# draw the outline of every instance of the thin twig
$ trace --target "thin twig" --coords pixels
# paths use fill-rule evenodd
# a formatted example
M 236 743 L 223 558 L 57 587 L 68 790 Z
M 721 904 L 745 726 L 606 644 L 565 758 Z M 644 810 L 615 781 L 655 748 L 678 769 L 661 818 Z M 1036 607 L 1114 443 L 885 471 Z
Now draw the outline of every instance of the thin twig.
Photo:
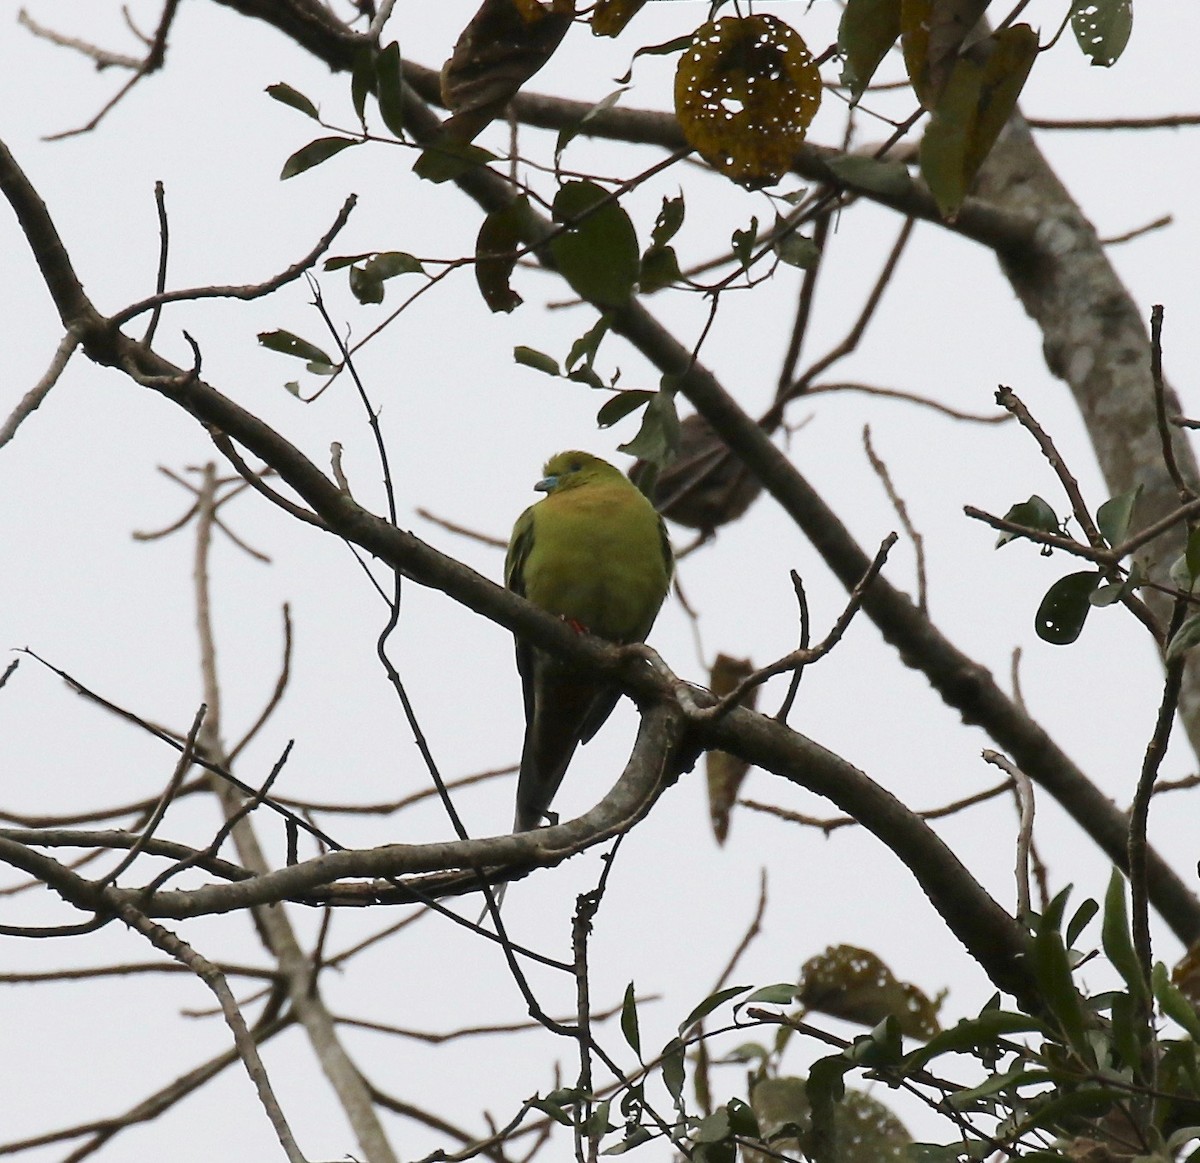
M 71 356 L 78 346 L 80 340 L 74 333 L 68 332 L 59 343 L 48 369 L 37 383 L 25 394 L 12 411 L 0 429 L 0 449 L 9 442 L 15 435 L 22 422 L 39 407 L 61 376 Z
M 149 310 L 154 310 L 167 303 L 213 298 L 233 298 L 241 300 L 252 300 L 265 296 L 298 279 L 309 271 L 345 225 L 358 200 L 352 193 L 345 200 L 332 225 L 305 256 L 278 274 L 260 283 L 239 285 L 210 285 L 160 293 L 129 305 L 112 316 L 108 323 L 115 328 Z
M 155 290 L 156 296 L 161 296 L 165 291 L 169 250 L 169 226 L 165 203 L 165 187 L 161 180 L 155 182 L 155 200 L 159 226 L 160 248 Z M 151 345 L 160 319 L 162 306 L 161 302 L 154 307 L 141 343 L 147 346 Z
M 890 533 L 883 541 L 867 571 L 852 591 L 842 612 L 824 640 L 815 647 L 794 651 L 743 679 L 732 691 L 710 707 L 696 710 L 693 716 L 700 721 L 720 718 L 740 703 L 748 691 L 764 683 L 770 678 L 816 661 L 828 654 L 841 639 L 862 603 L 866 591 L 878 575 L 897 539 L 896 533 Z
M 1032 782 L 1022 771 L 1005 756 L 991 749 L 983 749 L 982 756 L 985 761 L 998 767 L 1009 775 L 1017 794 L 1020 812 L 1015 870 L 1017 886 L 1017 907 L 1016 914 L 1019 918 L 1029 916 L 1031 909 L 1030 878 L 1030 858 L 1035 810 L 1035 802 Z
M 1024 428 L 1033 436 L 1046 459 L 1054 470 L 1068 498 L 1073 513 L 1090 546 L 1102 552 L 1108 546 L 1095 524 L 1085 502 L 1077 480 L 1069 470 L 1051 438 L 1033 417 L 1026 406 L 1009 387 L 1001 385 L 996 392 L 996 402 L 1014 415 Z
M 418 507 L 415 511 L 417 515 L 451 532 L 489 546 L 503 549 L 507 547 L 507 540 L 473 530 L 443 518 L 422 507 Z
M 1102 246 L 1112 246 L 1128 242 L 1154 231 L 1172 225 L 1174 220 L 1173 215 L 1166 214 L 1148 223 L 1117 235 L 1102 237 L 1099 241 Z
M 825 393 L 854 392 L 906 401 L 934 410 L 954 419 L 981 424 L 1002 424 L 1014 418 L 1007 412 L 1000 412 L 988 415 L 966 412 L 927 397 L 900 389 L 892 389 L 855 382 L 831 382 L 823 384 L 813 384 L 806 387 L 804 395 L 809 396 Z
M 1134 945 L 1147 987 L 1147 998 L 1151 979 L 1152 957 L 1147 879 L 1147 827 L 1149 808 L 1159 767 L 1165 755 L 1179 699 L 1186 655 L 1182 653 L 1167 662 L 1162 696 L 1153 732 L 1147 746 L 1136 790 L 1129 810 L 1128 863 L 1131 898 L 1131 918 Z M 1184 602 L 1176 601 L 1167 640 L 1176 633 L 1183 621 L 1187 608 Z
M 806 592 L 802 579 L 796 570 L 790 569 L 789 573 L 797 601 L 800 624 L 799 643 L 798 650 L 807 651 L 811 641 L 810 613 Z M 803 663 L 796 667 L 790 680 L 788 690 L 775 716 L 777 722 L 785 724 L 796 698 L 805 667 Z
M 739 805 L 794 823 L 818 829 L 827 834 L 845 827 L 859 826 L 860 822 L 853 817 L 846 816 L 819 818 L 789 811 L 773 805 L 751 800 L 739 799 Z M 1003 794 L 1013 787 L 1012 779 L 1006 781 L 980 792 L 937 808 L 914 812 L 915 816 L 924 821 L 944 818 Z
M 869 425 L 864 425 L 863 432 L 864 449 L 871 465 L 881 482 L 897 516 L 913 544 L 916 562 L 917 584 L 917 605 L 922 614 L 928 615 L 926 569 L 923 537 L 916 529 L 909 516 L 906 504 L 896 491 L 885 463 L 875 452 L 872 445 Z
M 283 1112 L 276 1099 L 256 1045 L 224 976 L 217 967 L 180 938 L 127 904 L 121 904 L 116 911 L 126 924 L 144 936 L 155 946 L 189 968 L 216 996 L 240 1057 L 255 1087 L 261 1102 L 290 1163 L 307 1163 L 296 1143 Z
M 1155 411 L 1163 461 L 1174 484 L 1181 504 L 1197 499 L 1195 492 L 1186 482 L 1176 461 L 1171 432 L 1166 416 L 1165 391 L 1162 367 L 1162 329 L 1164 309 L 1160 303 L 1151 308 L 1151 369 L 1155 403 Z

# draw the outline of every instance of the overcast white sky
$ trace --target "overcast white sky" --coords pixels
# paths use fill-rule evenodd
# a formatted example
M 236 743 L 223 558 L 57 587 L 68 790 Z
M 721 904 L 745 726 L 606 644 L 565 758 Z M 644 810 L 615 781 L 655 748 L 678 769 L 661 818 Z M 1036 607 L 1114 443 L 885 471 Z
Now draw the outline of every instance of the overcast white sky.
M 152 293 L 158 245 L 153 183 L 164 181 L 171 224 L 170 286 L 260 281 L 305 254 L 352 190 L 360 204 L 334 252 L 395 249 L 444 258 L 470 252 L 480 215 L 461 194 L 412 180 L 410 152 L 378 144 L 353 150 L 290 182 L 277 181 L 284 158 L 321 131 L 262 92 L 281 80 L 308 94 L 331 120 L 352 124 L 347 84 L 270 30 L 212 4 L 181 4 L 164 71 L 141 84 L 93 133 L 50 144 L 40 138 L 86 122 L 123 80 L 18 28 L 16 3 L 0 0 L 0 134 L 46 200 L 88 292 L 105 312 Z M 181 516 L 189 496 L 155 470 L 201 464 L 215 453 L 195 423 L 126 380 L 78 360 L 0 458 L 0 646 L 28 647 L 146 719 L 185 729 L 199 701 L 188 532 L 146 545 L 130 538 Z M 958 645 L 1001 675 L 1020 644 L 1028 706 L 1106 792 L 1127 802 L 1159 697 L 1158 670 L 1145 634 L 1118 610 L 1097 612 L 1072 650 L 1039 643 L 1031 624 L 1041 592 L 1068 567 L 1020 545 L 993 554 L 994 535 L 961 516 L 967 502 L 998 513 L 1036 491 L 1065 512 L 1048 468 L 1016 427 L 965 426 L 913 406 L 826 395 L 795 411 L 791 455 L 861 540 L 872 549 L 896 522 L 860 448 L 864 421 L 927 541 L 932 615 Z M 596 1006 L 618 1003 L 627 981 L 667 996 L 643 1013 L 643 1043 L 658 1047 L 709 988 L 738 940 L 766 868 L 771 896 L 763 934 L 735 976 L 749 985 L 792 979 L 803 960 L 836 942 L 866 945 L 930 994 L 947 987 L 946 1019 L 976 1011 L 991 991 L 899 863 L 870 837 L 848 829 L 827 838 L 742 810 L 723 851 L 712 841 L 700 769 L 679 781 L 625 843 L 595 935 Z M 390 443 L 404 524 L 492 577 L 501 575 L 501 554 L 422 521 L 415 507 L 505 537 L 550 452 L 578 445 L 609 457 L 634 428 L 596 431 L 599 394 L 513 364 L 515 343 L 562 355 L 593 318 L 585 309 L 542 310 L 563 288 L 535 271 L 516 275 L 526 305 L 511 316 L 489 316 L 466 270 L 423 300 L 364 352 L 360 365 Z M 256 564 L 218 537 L 213 579 L 228 742 L 256 717 L 279 667 L 281 602 L 291 602 L 297 632 L 292 684 L 282 708 L 238 768 L 244 780 L 261 780 L 289 738 L 297 741 L 280 790 L 311 799 L 379 802 L 421 788 L 427 778 L 372 652 L 385 613 L 345 548 L 247 495 L 225 510 L 230 524 L 274 563 Z M 221 1021 L 175 1016 L 209 1001 L 195 981 L 146 978 L 0 989 L 0 1141 L 120 1111 L 226 1044 Z M 1042 364 L 1039 339 L 988 254 L 927 224 L 919 228 L 871 333 L 837 375 L 920 392 L 966 410 L 987 411 L 997 383 L 1011 384 L 1061 443 L 1094 503 L 1105 496 L 1069 397 Z M 1138 303 L 1167 305 L 1166 367 L 1188 411 L 1199 411 L 1197 144 L 1195 130 L 1041 136 L 1042 146 L 1104 236 L 1121 234 L 1170 212 L 1175 223 L 1112 252 Z M 997 780 L 978 757 L 985 736 L 960 725 L 863 619 L 807 679 L 792 725 L 841 754 L 917 809 L 960 798 Z M 55 813 L 153 795 L 169 777 L 173 754 L 74 696 L 29 658 L 0 697 L 0 812 Z M 205 378 L 277 426 L 323 465 L 336 439 L 358 499 L 383 509 L 368 430 L 346 383 L 307 406 L 282 389 L 300 365 L 258 347 L 255 333 L 281 326 L 327 342 L 302 284 L 261 302 L 189 304 L 167 311 L 158 333 L 163 354 L 186 363 L 185 328 L 202 347 Z M 523 727 L 510 636 L 444 598 L 409 585 L 394 651 L 442 771 L 452 777 L 516 761 Z M 765 499 L 679 572 L 700 621 L 705 664 L 720 650 L 764 663 L 793 647 L 797 622 L 787 570 L 804 575 L 818 633 L 836 617 L 844 598 L 812 550 Z M 322 983 L 335 1011 L 427 1030 L 520 1019 L 524 1009 L 496 951 L 432 918 Z M 520 1099 L 574 1073 L 573 1051 L 542 1032 L 440 1048 L 353 1031 L 346 1040 L 381 1088 L 479 1130 L 482 1106 L 503 1119 Z M 1200 10 L 1187 0 L 1140 5 L 1129 52 L 1114 70 L 1093 69 L 1067 40 L 1038 62 L 1022 105 L 1032 117 L 1197 113 L 1195 70 L 1182 48 L 1200 39 Z M 157 1124 L 121 1134 L 107 1160 L 270 1158 L 277 1148 L 243 1073 L 235 1069 Z M 791 321 L 798 273 L 784 269 L 769 287 L 726 298 L 702 357 L 751 412 L 769 402 Z M 42 376 L 61 334 L 48 297 L 8 209 L 0 209 L 0 414 Z M 900 224 L 883 211 L 856 205 L 833 234 L 806 358 L 840 340 Z M 669 39 L 704 18 L 701 3 L 651 4 L 615 46 L 576 29 L 532 88 L 597 100 L 612 90 L 634 47 Z M 765 198 L 701 181 L 687 166 L 664 173 L 628 203 L 644 241 L 662 197 L 686 189 L 689 216 L 677 242 L 684 264 L 711 257 L 752 214 L 771 216 Z M 295 1030 L 267 1048 L 266 1062 L 309 1158 L 342 1158 L 356 1148 Z M 564 956 L 575 895 L 594 884 L 601 864 L 592 853 L 514 887 L 505 909 L 515 935 Z M 1006 802 L 937 825 L 982 882 L 1011 908 L 1014 823 Z M 1104 861 L 1043 795 L 1038 834 L 1056 885 L 1098 897 L 1108 877 Z M 112 929 L 67 943 L 2 940 L 4 970 L 151 958 L 139 940 Z M 636 717 L 627 706 L 575 761 L 556 806 L 566 815 L 592 806 L 626 756 Z M 439 66 L 475 4 L 398 2 L 389 33 L 412 59 Z M 126 53 L 136 52 L 116 4 L 27 0 L 35 20 Z M 324 821 L 347 846 L 448 836 L 449 828 L 433 806 L 395 818 Z M 1184 876 L 1195 862 L 1195 813 L 1183 798 L 1156 802 L 1150 831 Z M 210 957 L 259 959 L 248 922 L 227 917 L 184 925 L 182 934 Z M 672 600 L 650 639 L 680 674 L 703 678 L 688 619 Z M 460 797 L 470 830 L 481 835 L 508 827 L 512 786 L 500 781 Z M 835 34 L 836 5 L 769 4 L 821 50 Z M 671 62 L 642 59 L 625 104 L 667 108 Z M 358 308 L 336 273 L 321 278 L 334 317 L 361 336 L 390 308 Z M 701 299 L 659 296 L 651 305 L 690 344 L 704 323 Z M 0 899 L 3 923 L 53 923 L 67 912 L 33 893 Z M 829 806 L 756 772 L 743 793 L 817 815 Z M 186 804 L 168 819 L 171 837 L 201 843 L 216 826 L 212 809 Z M 612 340 L 599 361 L 633 387 L 658 382 L 641 359 Z M 568 163 L 628 173 L 628 148 L 578 143 Z M 395 918 L 338 914 L 328 947 L 338 950 Z M 404 1158 L 445 1144 L 399 1120 L 388 1124 Z M 533 976 L 551 1013 L 572 1011 L 572 984 Z M 895 584 L 912 588 L 912 550 L 902 543 L 887 568 Z M 811 137 L 838 144 L 840 109 L 830 100 Z M 1025 17 L 1052 29 L 1063 6 L 1035 0 Z M 1195 758 L 1174 747 L 1164 773 L 1191 772 Z M 133 0 L 133 18 L 152 28 L 158 5 Z M 716 1079 L 724 1097 L 743 1087 L 738 1069 Z M 905 1110 L 922 1137 L 950 1133 Z M 1158 954 L 1173 962 L 1178 944 L 1164 934 Z M 770 684 L 760 706 L 776 707 L 782 688 Z M 319 918 L 292 911 L 307 936 Z M 63 1146 L 26 1157 L 61 1159 Z

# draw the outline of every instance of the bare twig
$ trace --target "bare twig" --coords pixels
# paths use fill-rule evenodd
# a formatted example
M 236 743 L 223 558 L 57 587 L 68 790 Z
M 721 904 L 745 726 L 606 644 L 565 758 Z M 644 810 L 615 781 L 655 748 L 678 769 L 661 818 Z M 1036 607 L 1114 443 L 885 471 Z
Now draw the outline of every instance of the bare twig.
M 1147 827 L 1149 808 L 1159 767 L 1165 755 L 1178 703 L 1186 655 L 1182 653 L 1167 661 L 1163 692 L 1153 732 L 1147 746 L 1136 790 L 1129 810 L 1128 856 L 1133 942 L 1147 987 L 1148 999 L 1152 965 L 1152 958 L 1147 881 Z M 1184 602 L 1176 601 L 1167 641 L 1182 625 L 1187 608 Z
M 991 749 L 986 749 L 981 753 L 984 760 L 1006 772 L 1010 777 L 1017 794 L 1020 812 L 1015 870 L 1017 886 L 1017 917 L 1025 917 L 1030 914 L 1031 906 L 1030 881 L 1030 857 L 1032 844 L 1035 804 L 1032 781 L 1004 755 Z
M 231 1030 L 238 1053 L 257 1091 L 262 1104 L 290 1163 L 307 1163 L 295 1141 L 282 1110 L 275 1097 L 257 1047 L 224 976 L 216 966 L 196 952 L 188 943 L 140 913 L 130 905 L 122 904 L 116 911 L 125 923 L 144 936 L 154 945 L 190 969 L 217 997 L 227 1024 Z
M 10 441 L 23 421 L 39 407 L 62 374 L 71 356 L 79 344 L 79 338 L 69 331 L 60 342 L 48 369 L 35 386 L 28 391 L 21 399 L 0 428 L 0 448 Z
M 1196 499 L 1196 494 L 1184 479 L 1176 460 L 1171 431 L 1167 421 L 1165 393 L 1162 366 L 1162 329 L 1164 310 L 1162 304 L 1155 304 L 1151 311 L 1151 369 L 1155 402 L 1155 411 L 1163 460 L 1176 489 L 1181 505 Z
M 823 384 L 813 384 L 806 387 L 804 394 L 810 396 L 825 393 L 854 392 L 906 401 L 934 410 L 954 419 L 983 424 L 998 424 L 1007 422 L 1013 418 L 1008 412 L 1000 412 L 988 415 L 966 412 L 921 395 L 899 389 L 892 389 L 855 382 L 832 382 Z
M 1103 551 L 1107 548 L 1106 543 L 1095 524 L 1082 495 L 1078 482 L 1068 468 L 1051 438 L 1037 422 L 1022 401 L 1008 387 L 1001 385 L 996 392 L 996 402 L 1014 415 L 1021 424 L 1034 438 L 1056 474 L 1068 498 L 1073 513 L 1090 546 L 1095 550 Z
M 743 680 L 729 693 L 712 706 L 696 711 L 694 717 L 699 720 L 710 720 L 722 717 L 742 700 L 748 691 L 778 674 L 785 673 L 819 660 L 837 645 L 861 605 L 867 589 L 878 575 L 897 539 L 897 534 L 891 533 L 884 540 L 866 573 L 852 591 L 842 612 L 824 640 L 815 647 L 794 651 L 775 662 L 756 671 Z
M 849 816 L 819 818 L 789 811 L 774 805 L 740 798 L 739 805 L 794 823 L 818 829 L 827 834 L 845 827 L 859 826 L 861 821 Z M 1008 792 L 1014 785 L 1010 779 L 985 790 L 943 806 L 913 813 L 919 818 L 926 821 L 947 817 Z
M 875 452 L 872 445 L 869 425 L 864 425 L 863 432 L 864 449 L 873 469 L 881 482 L 897 516 L 913 544 L 916 562 L 917 584 L 917 607 L 924 614 L 928 615 L 927 600 L 927 585 L 923 536 L 916 530 L 909 516 L 905 503 L 896 491 L 885 463 Z
M 476 531 L 443 518 L 422 507 L 415 509 L 417 515 L 451 532 L 477 542 L 494 547 L 503 549 L 507 547 L 507 539 L 497 537 Z
M 1113 246 L 1133 240 L 1151 232 L 1172 225 L 1174 220 L 1173 215 L 1166 214 L 1148 223 L 1117 235 L 1107 236 L 1099 240 L 1102 246 Z
M 811 629 L 810 624 L 810 614 L 805 587 L 799 574 L 793 569 L 789 573 L 797 600 L 800 624 L 799 643 L 799 650 L 805 651 L 809 650 Z M 794 703 L 804 671 L 803 663 L 795 668 L 786 694 L 775 717 L 777 722 L 785 723 Z
M 159 224 L 160 248 L 155 291 L 156 296 L 161 296 L 165 290 L 169 249 L 169 225 L 165 202 L 165 188 L 163 182 L 158 180 L 155 184 L 155 200 Z M 154 307 L 142 340 L 143 344 L 148 345 L 152 344 L 161 314 L 161 302 Z
M 132 75 L 110 100 L 83 126 L 47 136 L 43 139 L 51 142 L 93 131 L 103 119 L 133 88 L 142 78 L 156 72 L 164 64 L 167 37 L 180 0 L 165 0 L 156 31 L 147 44 L 147 52 L 144 58 L 137 60 L 112 53 L 78 39 L 67 37 L 37 25 L 22 11 L 17 19 L 35 35 L 64 47 L 69 47 L 91 58 L 99 69 L 110 67 L 132 68 Z
M 332 225 L 305 256 L 278 274 L 260 283 L 239 285 L 210 285 L 159 293 L 129 305 L 113 315 L 110 322 L 114 328 L 149 310 L 155 310 L 167 303 L 212 298 L 233 298 L 241 300 L 253 300 L 267 295 L 298 279 L 310 270 L 345 225 L 356 204 L 356 196 L 352 194 L 346 198 Z

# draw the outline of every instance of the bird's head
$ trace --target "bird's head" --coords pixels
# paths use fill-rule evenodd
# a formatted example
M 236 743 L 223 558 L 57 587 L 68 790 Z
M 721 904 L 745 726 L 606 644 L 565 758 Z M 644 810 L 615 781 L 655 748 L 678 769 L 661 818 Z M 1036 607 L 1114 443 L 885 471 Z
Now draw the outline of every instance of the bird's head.
M 544 466 L 544 477 L 533 487 L 538 491 L 550 494 L 613 477 L 624 479 L 619 470 L 607 462 L 587 452 L 572 450 L 559 453 L 551 457 Z

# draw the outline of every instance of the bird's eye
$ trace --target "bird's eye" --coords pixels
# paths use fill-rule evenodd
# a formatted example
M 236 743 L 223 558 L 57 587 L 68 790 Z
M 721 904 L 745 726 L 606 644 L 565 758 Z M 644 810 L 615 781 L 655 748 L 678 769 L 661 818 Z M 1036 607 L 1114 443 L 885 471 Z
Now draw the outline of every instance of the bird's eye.
M 581 471 L 582 463 L 578 461 L 572 461 L 568 466 L 568 471 L 573 472 Z

